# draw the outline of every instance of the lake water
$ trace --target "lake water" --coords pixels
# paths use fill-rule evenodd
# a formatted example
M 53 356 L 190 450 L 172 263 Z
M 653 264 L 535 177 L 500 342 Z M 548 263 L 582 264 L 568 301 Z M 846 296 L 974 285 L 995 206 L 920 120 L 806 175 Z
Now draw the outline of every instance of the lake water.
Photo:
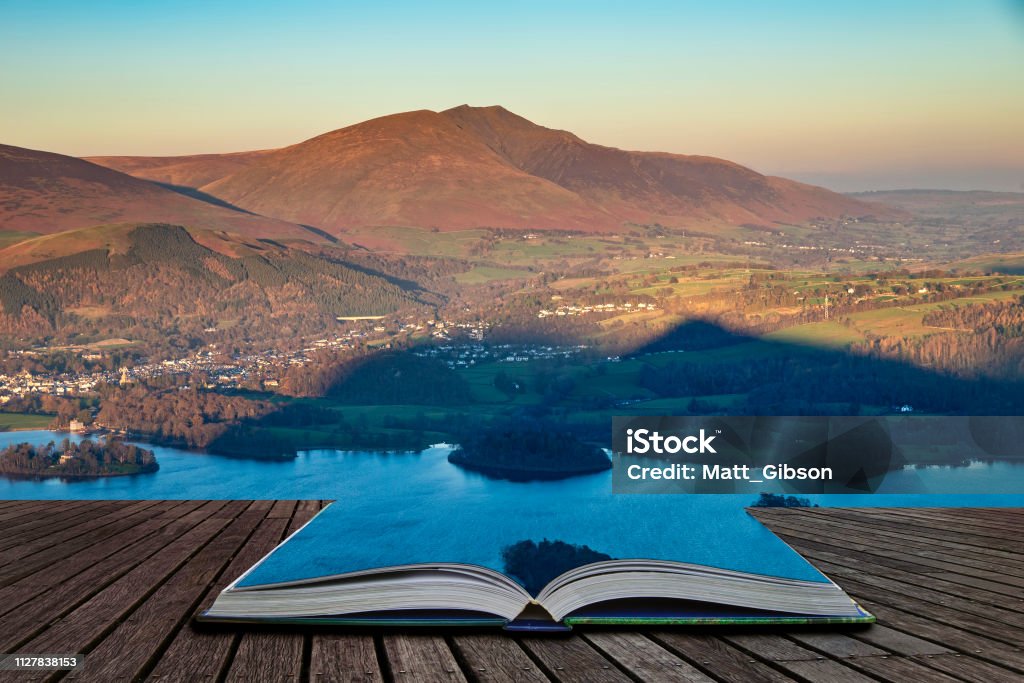
M 595 500 L 611 495 L 611 471 L 562 480 L 523 483 L 495 480 L 463 470 L 447 462 L 448 448 L 431 448 L 419 453 L 387 453 L 322 450 L 303 452 L 291 461 L 265 461 L 228 458 L 185 450 L 140 444 L 155 451 L 161 470 L 153 474 L 74 481 L 54 479 L 36 481 L 0 479 L 0 499 L 335 499 L 366 515 L 387 515 L 397 509 L 415 508 L 436 497 L 464 496 L 468 499 L 484 498 L 499 505 L 507 502 L 509 509 L 528 510 Z M 929 483 L 928 489 L 960 491 L 955 494 L 810 495 L 810 499 L 823 505 L 862 506 L 1024 506 L 1024 462 L 999 462 L 990 464 L 977 463 L 965 468 L 933 467 L 891 474 Z M 642 504 L 672 517 L 713 519 L 718 512 L 742 509 L 757 497 L 749 494 L 717 495 L 712 494 L 636 496 L 652 500 Z M 0 432 L 0 448 L 24 441 L 41 444 L 64 437 L 48 431 Z

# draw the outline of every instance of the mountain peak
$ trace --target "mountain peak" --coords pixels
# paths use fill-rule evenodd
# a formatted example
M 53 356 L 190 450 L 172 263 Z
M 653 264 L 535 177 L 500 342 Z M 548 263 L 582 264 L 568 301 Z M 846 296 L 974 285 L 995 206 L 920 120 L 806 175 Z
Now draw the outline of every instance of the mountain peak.
M 442 111 L 441 114 L 449 114 L 463 112 L 483 112 L 497 114 L 507 114 L 516 115 L 506 108 L 500 105 L 493 105 L 477 106 L 466 104 L 462 104 Z
M 615 231 L 630 223 L 704 228 L 721 224 L 800 222 L 817 217 L 888 215 L 885 209 L 815 187 L 766 176 L 723 159 L 652 152 L 633 152 L 589 143 L 570 132 L 540 126 L 500 105 L 478 106 L 463 104 L 439 112 L 423 109 L 383 116 L 332 131 L 289 147 L 259 155 L 236 157 L 220 166 L 228 171 L 195 189 L 244 210 L 338 233 L 350 227 L 391 226 L 435 227 L 450 230 L 478 227 Z M 147 166 L 146 177 L 160 181 L 159 164 Z M 190 174 L 207 179 L 196 167 L 189 166 Z M 101 162 L 119 169 L 116 157 Z

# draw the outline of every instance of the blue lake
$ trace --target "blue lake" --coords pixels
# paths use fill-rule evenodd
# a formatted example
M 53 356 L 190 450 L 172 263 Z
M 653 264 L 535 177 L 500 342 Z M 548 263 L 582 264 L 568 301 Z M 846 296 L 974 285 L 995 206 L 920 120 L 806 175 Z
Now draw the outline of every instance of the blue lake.
M 521 483 L 491 479 L 447 463 L 448 448 L 431 448 L 419 453 L 389 453 L 319 450 L 304 452 L 290 461 L 244 460 L 149 445 L 155 451 L 161 470 L 152 474 L 73 481 L 50 479 L 35 481 L 0 478 L 0 499 L 332 499 L 331 519 L 342 520 L 331 530 L 332 549 L 328 560 L 370 566 L 417 561 L 467 561 L 499 568 L 502 543 L 543 536 L 588 545 L 619 557 L 634 546 L 659 550 L 665 555 L 722 567 L 802 578 L 818 575 L 805 561 L 791 552 L 777 552 L 780 542 L 743 510 L 755 500 L 757 491 L 746 494 L 613 495 L 610 471 L 562 480 Z M 932 477 L 965 492 L 953 495 L 819 495 L 810 497 L 821 505 L 856 506 L 1024 506 L 1024 494 L 983 494 L 983 490 L 1024 491 L 1024 464 L 998 463 L 956 469 L 931 467 L 906 474 L 918 479 Z M 62 436 L 42 431 L 0 434 L 0 447 L 23 441 L 45 444 Z
M 318 450 L 303 452 L 292 461 L 267 461 L 235 459 L 172 448 L 146 445 L 155 452 L 161 469 L 154 474 L 75 481 L 52 479 L 37 481 L 0 479 L 0 499 L 335 499 L 371 515 L 417 506 L 438 496 L 483 497 L 497 504 L 508 503 L 509 508 L 528 509 L 598 500 L 611 494 L 611 472 L 606 472 L 562 480 L 522 483 L 497 480 L 463 470 L 446 462 L 447 448 L 432 448 L 419 453 L 389 453 Z M 989 464 L 977 463 L 965 468 L 932 467 L 891 474 L 887 486 L 902 477 L 927 484 L 930 490 L 960 491 L 955 494 L 810 495 L 810 499 L 823 505 L 858 506 L 1024 506 L 1024 462 L 998 462 Z M 663 510 L 667 515 L 687 517 L 696 514 L 712 517 L 718 511 L 739 509 L 753 502 L 757 494 L 627 496 L 658 501 L 642 503 Z M 64 437 L 48 431 L 0 432 L 0 448 L 23 441 L 41 444 Z

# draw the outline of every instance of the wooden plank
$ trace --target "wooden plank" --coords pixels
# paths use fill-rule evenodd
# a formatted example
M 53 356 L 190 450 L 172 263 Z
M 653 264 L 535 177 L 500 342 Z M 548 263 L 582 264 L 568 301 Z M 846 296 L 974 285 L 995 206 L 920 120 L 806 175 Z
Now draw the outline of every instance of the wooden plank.
M 977 554 L 972 551 L 963 555 L 933 543 L 920 543 L 906 540 L 894 542 L 881 537 L 863 534 L 847 529 L 825 535 L 821 528 L 816 528 L 813 523 L 794 523 L 790 517 L 775 518 L 768 521 L 768 526 L 779 536 L 790 539 L 800 547 L 834 550 L 848 554 L 853 550 L 870 556 L 889 559 L 891 566 L 919 566 L 922 574 L 936 569 L 979 577 L 1017 587 L 1024 586 L 1024 569 L 1014 572 L 1012 567 L 985 559 L 979 559 Z
M 843 581 L 844 588 L 856 599 L 866 605 L 869 602 L 898 607 L 902 611 L 921 616 L 937 621 L 955 625 L 963 629 L 1009 645 L 1017 645 L 1020 641 L 1020 635 L 1017 630 L 1003 624 L 949 607 L 921 600 L 897 591 L 881 589 L 869 584 L 859 582 L 848 578 Z
M 786 671 L 809 683 L 875 683 L 877 679 L 863 674 L 837 661 L 823 658 L 815 660 L 794 660 L 785 662 L 784 667 Z
M 1024 576 L 1024 567 L 1020 553 L 993 549 L 958 542 L 955 533 L 939 539 L 919 535 L 905 528 L 900 531 L 894 531 L 857 519 L 842 519 L 819 514 L 783 514 L 787 511 L 780 510 L 773 513 L 754 512 L 755 516 L 768 522 L 787 527 L 793 526 L 815 535 L 820 540 L 839 536 L 855 538 L 862 543 L 896 546 L 934 552 L 939 550 L 946 556 L 959 563 L 972 560 L 988 563 L 987 568 L 995 567 L 1002 572 L 1009 570 L 1015 575 Z
M 1014 512 L 1012 516 L 1004 519 L 986 518 L 979 518 L 977 514 L 969 516 L 956 514 L 955 509 L 943 508 L 886 508 L 883 516 L 886 520 L 894 522 L 904 522 L 911 526 L 933 529 L 967 535 L 1003 539 L 1007 539 L 1007 532 L 1012 532 L 1015 525 L 1024 524 L 1024 513 Z
M 69 679 L 92 681 L 136 680 L 142 676 L 151 661 L 155 661 L 157 648 L 168 641 L 184 620 L 190 617 L 196 604 L 212 582 L 226 566 L 234 554 L 249 537 L 266 513 L 259 510 L 244 511 L 225 506 L 219 514 L 239 513 L 222 531 L 168 579 L 89 653 L 91 660 L 99 663 L 81 671 L 70 673 Z
M 843 633 L 839 633 L 819 631 L 796 631 L 787 634 L 788 637 L 799 643 L 835 659 L 859 656 L 871 656 L 886 655 L 886 651 Z
M 804 647 L 780 635 L 771 633 L 755 633 L 751 634 L 724 635 L 723 639 L 763 662 L 794 676 L 814 681 L 842 681 L 850 683 L 865 683 L 870 679 L 837 661 Z
M 952 608 L 965 613 L 982 617 L 1002 625 L 1008 633 L 1019 632 L 1024 641 L 1024 613 L 998 607 L 991 602 L 981 603 L 971 599 L 933 589 L 925 585 L 925 577 L 920 577 L 916 582 L 912 575 L 893 578 L 866 573 L 864 569 L 837 565 L 817 558 L 815 564 L 834 579 L 841 576 L 840 585 L 847 579 L 855 579 L 863 583 L 892 591 L 930 603 Z M 854 560 L 848 560 L 849 565 L 855 564 Z M 964 588 L 962 592 L 967 593 L 968 589 Z
M 970 540 L 969 536 L 959 536 L 955 533 L 945 534 L 926 533 L 921 529 L 897 522 L 883 525 L 881 517 L 876 521 L 861 516 L 831 515 L 814 512 L 801 513 L 804 509 L 797 510 L 753 511 L 754 516 L 767 522 L 789 525 L 804 525 L 804 528 L 822 538 L 834 537 L 839 534 L 855 534 L 861 537 L 891 544 L 905 543 L 910 547 L 918 547 L 933 550 L 939 549 L 953 557 L 976 558 L 990 562 L 998 562 L 1001 568 L 1007 561 L 1010 566 L 1020 570 L 1022 557 L 1019 552 L 994 548 L 987 544 L 960 543 L 959 540 Z
M 145 515 L 147 510 L 158 504 L 158 501 L 142 501 L 127 506 L 102 517 L 95 519 L 88 530 L 77 533 L 61 532 L 38 544 L 31 543 L 8 550 L 4 555 L 19 560 L 0 567 L 0 585 L 6 585 L 65 559 L 86 548 L 101 542 L 136 524 L 140 514 Z
M 993 591 L 1016 596 L 1024 589 L 1024 577 L 1017 577 L 1007 573 L 994 571 L 992 563 L 976 563 L 978 567 L 988 567 L 984 569 L 965 565 L 948 555 L 933 551 L 924 551 L 907 547 L 897 550 L 881 544 L 867 551 L 851 537 L 847 542 L 832 538 L 826 541 L 812 540 L 818 537 L 811 534 L 791 532 L 791 528 L 778 525 L 773 529 L 775 533 L 793 545 L 801 547 L 803 554 L 815 550 L 850 556 L 855 551 L 863 558 L 882 565 L 926 575 L 941 575 L 949 581 L 986 588 Z M 905 560 L 909 553 L 913 561 Z
M 189 620 L 183 625 L 161 657 L 151 675 L 153 680 L 187 683 L 191 681 L 216 679 L 228 668 L 233 651 L 241 637 L 237 632 L 221 629 L 201 629 Z M 284 534 L 288 520 L 280 518 L 271 519 L 264 517 L 256 530 L 215 583 L 204 595 L 194 613 L 200 612 L 208 608 L 223 589 L 275 547 Z M 272 509 L 269 501 L 255 501 L 250 509 L 257 509 L 265 513 Z
M 53 514 L 67 507 L 84 506 L 85 501 L 18 501 L 10 509 L 0 510 L 0 528 L 8 523 L 19 518 L 33 518 L 38 515 Z
M 452 652 L 444 638 L 434 635 L 408 634 L 395 634 L 382 636 L 384 653 L 391 678 L 396 681 L 413 681 L 427 683 L 432 683 L 467 680 L 460 668 Z
M 115 509 L 121 505 L 117 502 L 113 501 L 94 505 L 78 505 L 70 504 L 46 507 L 45 514 L 35 514 L 11 520 L 3 526 L 4 533 L 0 543 L 0 550 L 6 549 L 14 545 L 46 535 L 51 529 L 74 525 L 79 519 L 102 515 L 106 510 Z
M 310 659 L 309 678 L 312 683 L 376 683 L 384 681 L 379 667 L 374 640 L 368 635 L 317 634 L 313 639 Z
M 963 680 L 975 683 L 1019 683 L 1022 679 L 1021 674 L 973 657 L 958 655 L 939 655 L 935 656 L 914 657 L 920 663 L 930 668 L 936 669 Z
M 767 665 L 717 637 L 679 631 L 660 631 L 652 634 L 655 640 L 693 664 L 717 680 L 733 683 L 772 683 L 797 680 L 793 677 L 785 674 Z
M 174 520 L 154 515 L 102 543 L 90 547 L 72 557 L 70 561 L 57 563 L 48 570 L 24 578 L 0 589 L 0 616 L 18 608 L 20 618 L 25 619 L 26 611 L 43 610 L 46 614 L 62 605 L 69 609 L 76 605 L 76 598 L 85 599 L 171 540 L 176 529 L 184 532 L 187 528 L 177 527 L 166 529 Z M 200 505 L 196 501 L 173 506 L 183 516 Z M 40 606 L 38 601 L 27 607 L 21 606 L 45 592 L 44 606 Z M 170 507 L 172 503 L 163 503 L 162 506 Z
M 313 683 L 351 683 L 361 682 L 373 683 L 384 680 L 377 657 L 376 644 L 370 635 L 361 635 L 314 633 L 311 637 L 309 676 Z M 295 517 L 299 519 L 310 518 L 326 506 L 326 501 L 300 501 Z
M 858 632 L 858 637 L 864 641 L 894 653 L 905 655 L 921 655 L 952 654 L 952 650 L 948 648 L 907 633 L 895 630 L 884 625 L 877 624 L 871 628 Z
M 291 674 L 297 676 L 302 669 L 302 662 L 305 645 L 305 638 L 302 634 L 282 630 L 280 631 L 256 631 L 243 633 L 227 675 L 227 680 L 234 681 L 251 680 L 252 673 L 261 671 L 267 662 L 275 662 L 271 668 L 273 680 L 286 680 Z M 276 501 L 266 516 L 271 520 L 284 520 L 286 524 L 286 533 L 276 540 L 278 544 L 297 524 L 294 516 L 297 506 L 297 501 Z
M 297 503 L 296 510 L 293 517 L 296 523 L 295 531 L 314 517 L 323 507 L 320 500 L 302 500 Z
M 947 621 L 939 621 L 898 609 L 894 607 L 859 598 L 864 606 L 878 617 L 880 623 L 942 645 L 958 651 L 995 662 L 1024 673 L 1024 650 L 964 629 Z
M 56 513 L 43 519 L 24 523 L 33 525 L 22 533 L 12 532 L 9 536 L 5 533 L 0 543 L 0 567 L 37 549 L 45 548 L 53 544 L 53 535 L 62 534 L 66 537 L 75 535 L 83 530 L 95 528 L 103 525 L 108 512 L 123 510 L 123 503 L 112 502 L 104 505 L 80 507 Z
M 240 641 L 236 655 L 224 680 L 230 683 L 248 683 L 255 681 L 270 683 L 298 681 L 302 670 L 302 638 L 280 638 L 278 646 L 271 651 L 263 647 L 267 639 L 279 634 L 265 632 L 258 634 L 264 638 L 249 637 L 251 633 L 246 634 Z M 280 633 L 285 636 L 294 634 Z
M 883 510 L 883 514 L 873 513 L 871 509 L 858 510 L 840 509 L 833 514 L 816 512 L 814 516 L 840 520 L 843 525 L 854 523 L 867 526 L 886 533 L 908 534 L 918 540 L 945 543 L 955 540 L 958 549 L 981 548 L 983 553 L 1018 562 L 1022 559 L 1019 546 L 1014 542 L 1013 532 L 1006 528 L 989 528 L 956 522 L 941 518 L 930 518 L 911 512 L 904 514 L 895 511 Z M 1024 515 L 1018 515 L 1017 523 L 1024 523 Z
M 205 516 L 200 510 L 185 514 L 179 522 L 172 522 L 162 529 L 150 533 L 139 547 L 132 546 L 114 555 L 107 561 L 102 561 L 86 567 L 70 562 L 65 563 L 78 572 L 73 578 L 49 586 L 43 585 L 43 590 L 31 600 L 23 603 L 3 616 L 5 628 L 0 634 L 0 651 L 9 651 L 18 644 L 35 636 L 47 626 L 75 609 L 204 520 Z M 31 576 L 23 581 L 30 581 L 35 577 Z
M 195 512 L 205 518 L 184 534 L 55 623 L 27 643 L 17 646 L 24 652 L 66 652 L 87 653 L 92 647 L 111 627 L 128 614 L 182 564 L 215 536 L 227 524 L 227 520 L 209 518 L 210 514 L 224 506 L 226 501 L 211 501 Z M 239 503 L 226 503 L 233 506 Z
M 818 563 L 828 563 L 832 566 L 840 566 L 853 571 L 873 573 L 893 580 L 906 582 L 950 595 L 969 599 L 981 603 L 1005 608 L 1012 612 L 1024 612 L 1024 600 L 1020 598 L 1024 593 L 1014 587 L 994 584 L 995 590 L 973 586 L 956 581 L 949 581 L 934 573 L 922 573 L 911 572 L 891 566 L 887 563 L 879 563 L 865 555 L 853 555 L 805 549 L 802 554 L 808 559 Z
M 886 517 L 869 509 L 844 509 L 831 509 L 825 515 L 829 520 L 857 523 L 864 525 L 877 532 L 919 539 L 927 538 L 944 543 L 949 543 L 953 535 L 957 545 L 972 548 L 979 548 L 986 554 L 1011 560 L 1019 558 L 1019 544 L 1009 539 L 980 538 L 964 534 L 956 535 L 939 528 L 931 528 L 915 524 L 911 530 L 904 522 Z
M 469 635 L 457 635 L 451 639 L 451 649 L 467 674 L 471 679 L 488 683 L 505 683 L 518 682 L 527 683 L 550 680 L 532 660 L 515 640 L 504 634 L 473 634 Z
M 605 682 L 625 681 L 629 678 L 608 659 L 590 645 L 578 637 L 564 638 L 552 638 L 540 636 L 523 638 L 521 644 L 544 668 L 546 673 L 557 681 L 580 683 L 587 681 Z
M 310 671 L 323 670 L 327 679 L 360 681 L 367 680 L 382 680 L 382 674 L 376 657 L 375 646 L 372 639 L 366 636 L 313 633 L 306 636 L 304 645 L 310 650 Z M 293 516 L 289 523 L 286 537 L 290 537 L 316 515 L 322 508 L 320 500 L 304 500 L 298 502 Z M 355 655 L 356 659 L 342 660 L 342 655 Z
M 926 666 L 910 658 L 898 656 L 883 656 L 879 657 L 861 657 L 844 660 L 851 666 L 869 675 L 874 676 L 886 681 L 926 681 L 930 683 L 956 683 L 957 679 Z
M 0 509 L 20 522 L 27 544 L 45 538 L 27 533 L 59 528 L 74 520 L 94 534 L 92 542 L 60 555 L 57 543 L 36 549 L 27 559 L 54 558 L 47 565 L 0 588 L 0 610 L 6 611 L 0 642 L 13 622 L 20 651 L 77 650 L 90 655 L 90 667 L 75 680 L 127 680 L 148 674 L 150 680 L 382 681 L 387 679 L 519 681 L 557 680 L 812 681 L 924 680 L 996 683 L 1024 678 L 1023 627 L 1011 622 L 1021 616 L 1014 574 L 1000 575 L 991 568 L 1017 565 L 1002 555 L 1022 557 L 1005 551 L 978 552 L 976 528 L 1004 531 L 1010 540 L 1012 522 L 1022 515 L 990 511 L 938 510 L 920 526 L 914 518 L 929 511 L 868 511 L 888 524 L 875 536 L 866 518 L 826 511 L 780 510 L 756 515 L 829 573 L 881 620 L 876 627 L 845 632 L 797 631 L 786 633 L 717 632 L 710 636 L 686 631 L 640 632 L 587 631 L 569 638 L 511 638 L 504 634 L 459 634 L 447 639 L 420 634 L 383 636 L 378 652 L 371 635 L 343 633 L 247 632 L 195 629 L 188 617 L 323 505 L 318 501 L 257 501 L 245 512 L 227 503 L 152 503 L 154 509 L 124 518 L 125 502 L 101 514 L 108 502 L 84 502 L 78 516 L 68 516 L 74 506 L 61 507 L 49 527 L 27 516 L 47 504 L 15 502 Z M 941 527 L 949 530 L 949 546 L 929 536 L 913 538 L 919 526 L 930 533 Z M 99 529 L 124 523 L 101 535 Z M 160 564 L 175 565 L 161 574 Z
M 722 639 L 755 656 L 759 659 L 770 662 L 776 662 L 820 659 L 821 655 L 777 634 L 758 632 L 760 633 L 736 634 L 723 634 Z
M 280 518 L 291 519 L 294 513 L 296 507 L 297 501 L 293 500 L 278 500 L 274 502 L 271 511 L 266 515 L 270 518 Z
M 582 636 L 606 656 L 614 661 L 631 676 L 646 680 L 669 681 L 683 681 L 687 683 L 714 683 L 712 679 L 692 665 L 659 645 L 649 638 L 637 632 L 615 632 L 597 631 Z
M 981 513 L 976 509 L 970 514 L 963 514 L 958 508 L 887 508 L 887 516 L 893 519 L 905 518 L 911 523 L 922 522 L 934 522 L 943 523 L 944 528 L 951 529 L 953 524 L 963 528 L 966 533 L 980 532 L 984 535 L 988 535 L 992 532 L 1002 533 L 1002 537 L 1006 539 L 1006 532 L 1013 532 L 1024 520 L 1024 514 L 1015 511 L 1010 517 L 1002 518 L 990 517 Z

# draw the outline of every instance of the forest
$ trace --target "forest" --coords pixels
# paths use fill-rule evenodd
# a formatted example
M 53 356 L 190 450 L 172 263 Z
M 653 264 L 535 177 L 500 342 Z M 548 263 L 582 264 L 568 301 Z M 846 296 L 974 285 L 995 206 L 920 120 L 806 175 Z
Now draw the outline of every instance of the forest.
M 540 479 L 558 479 L 611 469 L 611 461 L 597 446 L 582 442 L 555 422 L 521 420 L 503 424 L 497 423 L 486 427 L 478 426 L 465 430 L 458 435 L 459 447 L 448 455 L 449 462 L 493 477 L 521 481 Z
M 0 452 L 0 474 L 20 476 L 46 477 L 55 476 L 70 478 L 81 477 L 115 476 L 156 472 L 159 467 L 153 452 L 119 440 L 109 438 L 102 441 L 84 440 L 75 444 L 66 438 L 60 444 L 53 442 L 38 446 L 27 443 L 11 445 Z
M 245 343 L 252 338 L 266 343 L 321 333 L 324 327 L 336 325 L 337 315 L 378 315 L 424 305 L 415 286 L 325 253 L 311 253 L 269 244 L 248 246 L 238 257 L 229 257 L 201 245 L 181 226 L 149 224 L 136 227 L 127 237 L 127 248 L 122 254 L 96 249 L 13 268 L 0 277 L 0 335 L 63 341 L 120 337 L 145 342 L 149 350 L 172 358 L 205 342 Z
M 1015 301 L 944 307 L 926 314 L 922 322 L 935 330 L 932 334 L 920 337 L 895 337 L 879 339 L 853 346 L 853 352 L 885 359 L 895 360 L 921 367 L 931 367 L 965 378 L 991 378 L 1014 382 L 1024 376 L 1024 296 Z
M 282 381 L 283 393 L 294 396 L 328 396 L 340 403 L 377 405 L 398 404 L 421 405 L 458 405 L 470 402 L 469 387 L 460 375 L 435 359 L 424 358 L 396 349 L 381 351 L 321 352 L 313 363 L 289 368 Z
M 195 448 L 207 448 L 240 421 L 264 415 L 272 409 L 269 403 L 238 396 L 191 388 L 170 388 L 162 389 L 140 384 L 125 388 L 107 386 L 102 393 L 100 409 L 94 422 L 98 426 L 143 437 L 157 444 Z
M 520 580 L 526 589 L 535 596 L 551 581 L 567 571 L 590 563 L 612 560 L 612 556 L 593 550 L 589 546 L 572 544 L 559 540 L 544 539 L 539 542 L 524 540 L 502 548 L 502 556 L 505 573 Z

